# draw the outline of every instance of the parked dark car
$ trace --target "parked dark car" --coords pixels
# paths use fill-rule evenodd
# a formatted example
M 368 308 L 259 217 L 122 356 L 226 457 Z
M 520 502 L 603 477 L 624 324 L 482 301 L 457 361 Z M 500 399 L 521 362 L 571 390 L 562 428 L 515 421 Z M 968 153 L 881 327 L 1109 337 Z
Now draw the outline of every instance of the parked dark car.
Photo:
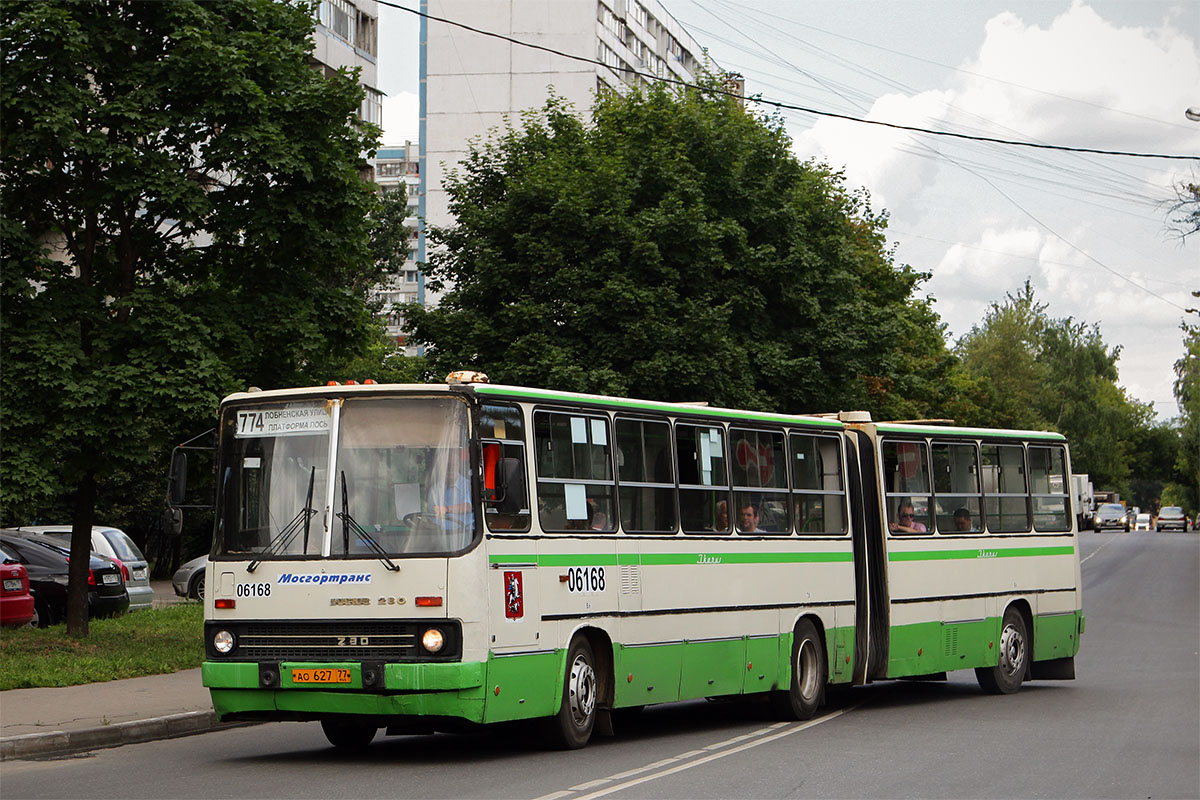
M 1161 508 L 1156 523 L 1156 531 L 1171 530 L 1178 530 L 1184 532 L 1188 531 L 1188 520 L 1181 507 L 1171 506 Z
M 1105 503 L 1098 507 L 1094 516 L 1094 527 L 1097 532 L 1106 529 L 1121 529 L 1128 533 L 1130 529 L 1130 521 L 1125 507 L 1118 503 Z
M 0 546 L 11 553 L 26 569 L 34 602 L 34 624 L 39 627 L 46 627 L 66 619 L 69 558 L 69 551 L 33 537 L 22 536 L 6 530 L 0 533 Z M 128 609 L 129 599 L 120 565 L 110 559 L 92 554 L 89 565 L 88 592 L 89 617 L 111 616 L 123 613 Z
M 0 546 L 0 577 L 2 584 L 0 591 L 0 626 L 20 626 L 29 624 L 34 616 L 34 601 L 30 591 L 30 586 L 27 571 L 14 554 Z
M 126 587 L 130 597 L 130 611 L 148 609 L 153 606 L 154 592 L 149 579 L 149 563 L 135 543 L 122 530 L 108 526 L 92 526 L 91 545 L 93 553 L 124 563 L 129 573 L 125 575 Z M 56 545 L 70 549 L 71 525 L 44 525 L 40 526 L 24 526 L 18 529 L 22 535 L 43 534 L 54 537 Z

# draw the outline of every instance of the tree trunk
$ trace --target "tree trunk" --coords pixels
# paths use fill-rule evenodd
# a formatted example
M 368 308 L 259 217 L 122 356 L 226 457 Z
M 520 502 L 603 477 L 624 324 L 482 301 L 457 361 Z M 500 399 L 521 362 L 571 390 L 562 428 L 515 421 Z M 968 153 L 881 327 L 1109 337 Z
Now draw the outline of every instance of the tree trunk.
M 71 636 L 82 638 L 88 635 L 89 622 L 88 605 L 88 578 L 90 570 L 91 536 L 97 488 L 94 472 L 89 470 L 82 476 L 76 489 L 71 538 L 67 611 L 67 633 Z

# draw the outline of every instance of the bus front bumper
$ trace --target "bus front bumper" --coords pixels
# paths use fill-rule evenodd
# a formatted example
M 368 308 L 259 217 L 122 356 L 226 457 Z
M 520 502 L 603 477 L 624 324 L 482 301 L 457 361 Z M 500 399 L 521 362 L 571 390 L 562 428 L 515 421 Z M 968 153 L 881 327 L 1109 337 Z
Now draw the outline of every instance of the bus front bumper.
M 262 665 L 251 662 L 208 662 L 202 664 L 203 684 L 211 690 L 214 709 L 221 721 L 242 719 L 273 720 L 319 719 L 327 716 L 348 714 L 392 718 L 423 717 L 450 717 L 481 723 L 484 719 L 484 683 L 486 664 L 482 662 L 384 664 L 382 685 L 364 686 L 365 665 L 355 662 L 310 664 L 301 662 L 287 662 L 277 665 Z M 302 683 L 292 679 L 302 671 L 345 672 L 338 677 L 349 678 L 339 683 Z

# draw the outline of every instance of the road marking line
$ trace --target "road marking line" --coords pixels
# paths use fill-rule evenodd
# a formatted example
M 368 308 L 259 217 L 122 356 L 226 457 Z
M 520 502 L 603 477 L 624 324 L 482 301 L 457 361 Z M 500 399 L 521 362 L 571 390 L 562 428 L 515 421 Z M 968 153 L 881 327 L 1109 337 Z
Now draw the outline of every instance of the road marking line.
M 593 800 L 647 782 L 676 773 L 770 742 L 774 741 L 834 719 L 858 707 L 857 705 L 801 724 L 791 723 L 778 723 L 760 732 L 768 732 L 775 729 L 777 732 L 770 734 L 722 751 L 710 753 L 700 758 L 670 767 L 654 774 L 619 783 L 593 793 L 576 797 L 573 800 Z M 678 760 L 692 753 L 686 753 L 671 759 L 667 759 L 637 771 L 642 771 Z M 545 800 L 561 796 L 560 794 L 538 799 Z M 697 754 L 704 751 L 691 751 Z M 612 781 L 619 776 L 613 776 Z M 736 737 L 740 739 L 747 737 Z
M 1081 560 L 1080 563 L 1081 565 L 1091 558 L 1096 555 L 1105 548 L 1117 540 L 1118 539 L 1113 538 L 1103 544 L 1096 550 Z

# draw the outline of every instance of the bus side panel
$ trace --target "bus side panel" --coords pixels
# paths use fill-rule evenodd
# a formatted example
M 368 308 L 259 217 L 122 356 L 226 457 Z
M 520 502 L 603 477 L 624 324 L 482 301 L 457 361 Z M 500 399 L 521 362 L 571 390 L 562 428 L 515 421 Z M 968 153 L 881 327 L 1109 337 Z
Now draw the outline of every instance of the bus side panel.
M 1072 657 L 1077 654 L 1079 647 L 1078 632 L 1080 625 L 1081 612 L 1076 611 L 1067 613 L 1039 614 L 1034 621 L 1034 661 Z
M 514 656 L 493 656 L 487 663 L 487 678 L 485 682 L 484 723 L 554 715 L 559 709 L 562 678 L 560 674 L 565 654 L 562 650 Z
M 746 655 L 745 639 L 702 642 L 686 642 L 683 647 L 679 699 L 688 699 L 712 696 L 740 694 L 743 690 L 746 670 L 744 659 Z
M 614 707 L 637 706 L 678 700 L 684 645 L 680 643 L 654 646 L 630 647 L 620 644 L 614 645 L 615 696 Z

